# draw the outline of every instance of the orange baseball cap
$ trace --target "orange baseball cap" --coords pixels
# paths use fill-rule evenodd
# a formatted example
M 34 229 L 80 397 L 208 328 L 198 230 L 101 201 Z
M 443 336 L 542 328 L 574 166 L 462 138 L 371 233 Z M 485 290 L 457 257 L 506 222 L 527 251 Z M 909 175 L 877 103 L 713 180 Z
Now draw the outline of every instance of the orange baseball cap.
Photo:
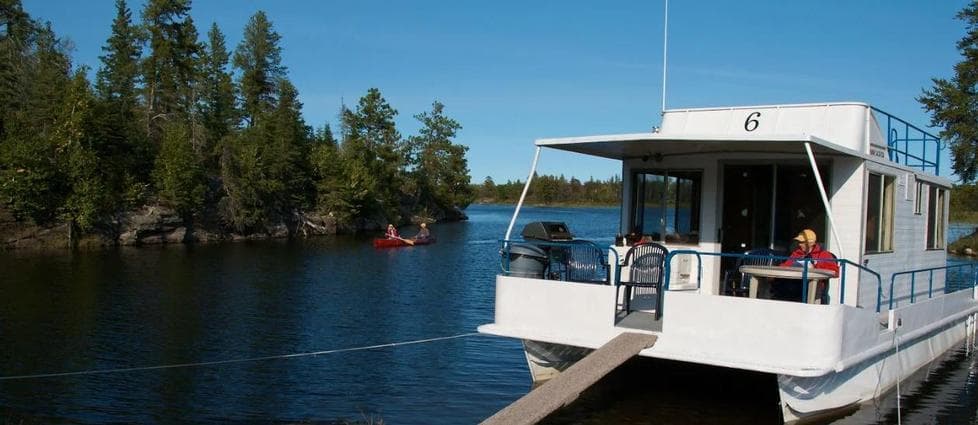
M 813 230 L 809 229 L 804 229 L 793 239 L 800 242 L 815 243 L 817 239 L 816 233 Z

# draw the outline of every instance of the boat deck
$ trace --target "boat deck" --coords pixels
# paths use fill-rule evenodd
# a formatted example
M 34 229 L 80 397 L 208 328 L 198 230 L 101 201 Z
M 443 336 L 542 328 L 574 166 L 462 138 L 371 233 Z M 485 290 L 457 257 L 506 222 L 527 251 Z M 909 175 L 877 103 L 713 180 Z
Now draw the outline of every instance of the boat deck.
M 634 311 L 627 314 L 623 312 L 619 313 L 617 319 L 615 326 L 618 327 L 654 332 L 662 332 L 662 319 L 656 320 L 654 313 L 639 311 Z

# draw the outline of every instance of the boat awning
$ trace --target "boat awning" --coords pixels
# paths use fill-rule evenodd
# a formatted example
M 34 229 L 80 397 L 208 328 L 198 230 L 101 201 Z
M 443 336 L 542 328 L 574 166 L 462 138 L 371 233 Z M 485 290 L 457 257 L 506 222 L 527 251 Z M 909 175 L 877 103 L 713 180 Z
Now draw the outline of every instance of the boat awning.
M 540 139 L 535 142 L 537 146 L 617 160 L 704 154 L 745 153 L 772 154 L 796 154 L 805 155 L 804 143 L 809 142 L 815 156 L 849 156 L 905 170 L 913 174 L 915 170 L 887 159 L 851 149 L 808 134 L 773 134 L 732 136 L 728 135 L 681 135 L 658 133 L 634 133 L 626 134 Z M 918 174 L 918 178 L 950 187 L 951 182 L 945 178 L 926 174 Z
M 683 135 L 679 136 L 656 133 L 627 134 L 541 139 L 536 140 L 536 145 L 544 147 L 618 160 L 632 159 L 658 155 L 667 156 L 676 156 L 696 154 L 766 152 L 767 153 L 788 153 L 793 154 L 804 153 L 803 143 L 810 142 L 817 153 L 831 153 L 848 155 L 873 159 L 868 155 L 828 142 L 817 137 L 802 134 L 792 135 L 762 135 L 758 137 L 744 136 L 733 138 L 713 135 L 707 136 Z

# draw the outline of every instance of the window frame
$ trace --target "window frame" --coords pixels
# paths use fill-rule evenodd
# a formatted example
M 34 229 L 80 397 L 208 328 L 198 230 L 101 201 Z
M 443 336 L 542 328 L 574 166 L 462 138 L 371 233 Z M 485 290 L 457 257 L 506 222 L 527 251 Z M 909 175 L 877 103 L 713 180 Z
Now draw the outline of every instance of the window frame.
M 867 178 L 866 191 L 867 195 L 866 210 L 864 219 L 865 231 L 863 243 L 864 253 L 869 254 L 889 253 L 894 251 L 895 191 L 896 177 L 879 172 L 870 171 Z M 871 229 L 870 222 L 871 217 L 876 219 L 876 234 L 871 247 L 870 241 Z M 878 193 L 874 193 L 873 179 L 879 179 Z M 875 215 L 872 209 L 874 202 L 873 197 L 877 197 L 875 204 L 876 208 Z
M 925 248 L 928 250 L 941 250 L 946 249 L 947 244 L 946 239 L 946 230 L 944 224 L 947 218 L 947 211 L 946 202 L 948 195 L 947 189 L 934 185 L 928 185 L 928 193 L 927 216 L 925 242 Z
M 641 237 L 658 243 L 682 245 L 698 245 L 701 239 L 704 169 L 675 168 L 636 169 L 631 173 L 633 186 L 630 195 L 629 228 L 635 230 L 641 226 Z M 667 234 L 668 188 L 672 183 L 671 178 L 691 180 L 692 184 L 688 195 L 690 204 L 688 221 L 689 231 L 682 233 L 677 232 Z M 647 176 L 656 176 L 664 181 L 666 190 L 662 190 L 657 202 L 659 211 L 660 223 L 654 231 L 645 223 L 646 209 L 657 207 L 649 205 L 649 199 L 645 199 Z M 677 228 L 680 221 L 678 215 L 673 218 L 673 225 Z M 677 192 L 675 202 L 680 203 L 682 192 Z
M 923 188 L 925 184 L 921 180 L 914 178 L 915 186 L 914 213 L 916 215 L 923 215 L 923 198 L 924 190 Z

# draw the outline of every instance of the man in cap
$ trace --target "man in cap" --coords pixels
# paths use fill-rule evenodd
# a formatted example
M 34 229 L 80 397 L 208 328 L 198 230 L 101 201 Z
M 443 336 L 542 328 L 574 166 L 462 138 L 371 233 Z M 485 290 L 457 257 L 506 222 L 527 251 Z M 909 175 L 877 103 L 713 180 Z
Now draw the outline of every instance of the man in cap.
M 791 266 L 800 267 L 804 265 L 804 259 L 808 259 L 811 267 L 826 271 L 831 272 L 837 277 L 839 273 L 839 265 L 834 255 L 830 252 L 823 249 L 817 242 L 817 235 L 812 229 L 804 229 L 793 239 L 799 243 L 797 247 L 791 254 L 787 260 L 780 265 L 785 266 Z M 817 296 L 824 304 L 826 300 L 827 281 L 822 280 L 818 282 Z

